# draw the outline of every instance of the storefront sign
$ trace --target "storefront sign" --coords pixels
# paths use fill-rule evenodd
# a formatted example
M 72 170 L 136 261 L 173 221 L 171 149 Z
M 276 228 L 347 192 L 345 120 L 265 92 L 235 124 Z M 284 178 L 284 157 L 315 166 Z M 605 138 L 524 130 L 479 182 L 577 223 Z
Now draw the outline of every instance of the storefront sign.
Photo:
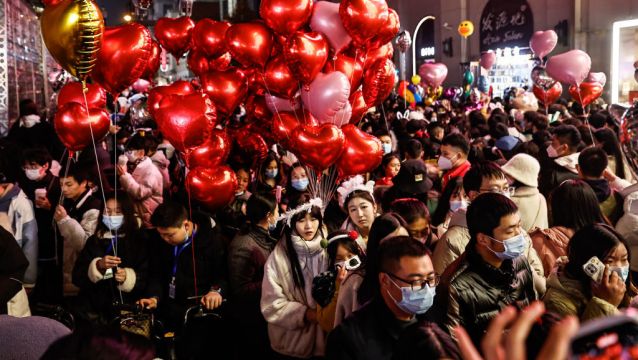
M 481 52 L 492 49 L 503 48 L 527 48 L 531 37 L 534 31 L 533 15 L 529 4 L 524 0 L 490 0 L 483 10 L 481 17 L 479 26 L 480 40 L 480 48 Z

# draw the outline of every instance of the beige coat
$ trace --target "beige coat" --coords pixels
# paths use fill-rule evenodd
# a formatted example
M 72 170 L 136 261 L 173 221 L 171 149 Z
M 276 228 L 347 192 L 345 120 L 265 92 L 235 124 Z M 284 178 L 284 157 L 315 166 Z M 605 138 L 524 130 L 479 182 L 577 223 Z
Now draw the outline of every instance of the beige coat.
M 528 232 L 533 228 L 548 229 L 548 213 L 546 200 L 544 196 L 539 192 L 538 188 L 525 186 L 522 186 L 517 188 L 511 199 L 517 206 L 521 217 L 521 221 L 523 229 Z

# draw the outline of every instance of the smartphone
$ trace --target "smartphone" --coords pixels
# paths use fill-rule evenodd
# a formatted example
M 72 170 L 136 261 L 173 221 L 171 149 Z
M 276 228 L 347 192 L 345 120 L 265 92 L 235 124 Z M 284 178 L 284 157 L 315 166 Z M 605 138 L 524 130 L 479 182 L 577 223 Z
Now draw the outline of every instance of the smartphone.
M 636 310 L 628 310 L 626 313 L 614 316 L 602 318 L 583 324 L 571 342 L 569 359 L 581 360 L 590 359 L 638 359 L 638 322 Z
M 587 261 L 583 266 L 583 271 L 593 280 L 597 283 L 600 283 L 605 269 L 605 265 L 595 256 Z

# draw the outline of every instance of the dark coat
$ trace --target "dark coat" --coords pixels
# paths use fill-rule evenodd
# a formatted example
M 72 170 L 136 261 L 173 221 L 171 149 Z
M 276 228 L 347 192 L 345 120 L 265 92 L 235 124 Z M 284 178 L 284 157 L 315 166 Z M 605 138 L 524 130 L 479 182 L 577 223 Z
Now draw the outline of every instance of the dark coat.
M 0 314 L 7 314 L 7 302 L 13 298 L 22 288 L 22 283 L 25 272 L 29 264 L 27 259 L 13 236 L 7 231 L 0 226 Z
M 207 215 L 193 213 L 193 221 L 197 227 L 196 234 L 191 244 L 179 254 L 177 262 L 175 299 L 169 298 L 169 285 L 171 281 L 175 247 L 166 243 L 156 233 L 151 240 L 151 260 L 149 280 L 146 296 L 154 296 L 159 298 L 158 306 L 160 315 L 169 327 L 177 326 L 183 318 L 185 312 L 189 307 L 199 304 L 199 299 L 188 299 L 197 295 L 202 296 L 208 293 L 212 287 L 220 288 L 224 297 L 227 292 L 225 250 L 218 226 L 212 227 L 211 220 Z M 193 270 L 193 252 L 194 252 L 196 275 L 196 282 Z M 198 286 L 195 292 L 195 282 Z
M 492 319 L 504 308 L 510 305 L 514 305 L 521 309 L 538 299 L 534 286 L 532 271 L 525 256 L 521 256 L 513 260 L 505 260 L 499 268 L 495 268 L 483 260 L 473 247 L 468 246 L 465 253 L 449 266 L 442 275 L 441 282 L 437 289 L 433 308 L 426 314 L 438 322 L 442 328 L 447 329 L 450 333 L 457 324 L 465 327 L 475 344 L 479 344 L 484 332 Z
M 115 278 L 99 281 L 95 283 L 90 280 L 88 273 L 91 262 L 95 259 L 110 255 L 115 256 L 110 238 L 96 234 L 90 237 L 75 263 L 73 271 L 73 283 L 80 288 L 79 299 L 82 305 L 81 313 L 89 319 L 93 319 L 97 316 L 101 320 L 109 321 L 115 315 L 111 305 L 115 302 L 127 304 L 132 304 L 141 298 L 147 285 L 149 266 L 149 255 L 148 240 L 144 235 L 144 231 L 140 231 L 130 237 L 120 235 L 115 244 L 117 248 L 117 256 L 123 260 L 119 268 L 131 268 L 135 273 L 135 283 L 133 289 L 129 292 L 122 291 L 120 296 Z
M 353 360 L 357 359 L 366 360 L 390 360 L 397 349 L 399 339 L 402 333 L 407 327 L 416 322 L 416 319 L 409 321 L 400 321 L 394 316 L 381 299 L 374 299 L 345 320 L 329 334 L 327 344 L 326 359 L 335 360 Z
M 40 260 L 45 260 L 52 259 L 56 256 L 55 241 L 55 235 L 51 228 L 53 221 L 53 214 L 60 198 L 61 191 L 60 187 L 59 178 L 47 171 L 47 175 L 41 180 L 37 181 L 33 181 L 25 178 L 20 181 L 20 186 L 28 198 L 33 202 L 35 217 L 38 227 L 38 256 Z M 50 210 L 35 207 L 35 190 L 43 188 L 47 190 L 47 198 L 51 206 Z M 58 255 L 61 250 L 61 242 L 59 243 Z
M 539 190 L 547 199 L 551 193 L 552 190 L 559 186 L 563 181 L 567 180 L 578 179 L 578 174 L 577 174 L 558 164 L 552 158 L 544 158 L 542 162 L 540 175 Z
M 46 148 L 53 158 L 59 161 L 62 156 L 64 151 L 64 147 L 57 136 L 53 127 L 49 122 L 42 120 L 41 122 L 29 128 L 20 126 L 20 121 L 16 121 L 12 126 L 7 137 L 10 141 L 22 148 L 31 148 L 42 147 Z

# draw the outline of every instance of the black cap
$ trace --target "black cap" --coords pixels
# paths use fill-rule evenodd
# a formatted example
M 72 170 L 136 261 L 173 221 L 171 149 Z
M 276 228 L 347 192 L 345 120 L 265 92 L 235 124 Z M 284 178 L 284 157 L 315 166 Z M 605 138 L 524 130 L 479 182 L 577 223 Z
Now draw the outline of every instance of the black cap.
M 404 193 L 415 194 L 420 194 L 428 192 L 432 187 L 432 182 L 427 176 L 427 169 L 425 164 L 422 160 L 416 159 L 408 160 L 401 163 L 401 167 L 399 172 L 393 179 L 393 185 L 399 190 Z

